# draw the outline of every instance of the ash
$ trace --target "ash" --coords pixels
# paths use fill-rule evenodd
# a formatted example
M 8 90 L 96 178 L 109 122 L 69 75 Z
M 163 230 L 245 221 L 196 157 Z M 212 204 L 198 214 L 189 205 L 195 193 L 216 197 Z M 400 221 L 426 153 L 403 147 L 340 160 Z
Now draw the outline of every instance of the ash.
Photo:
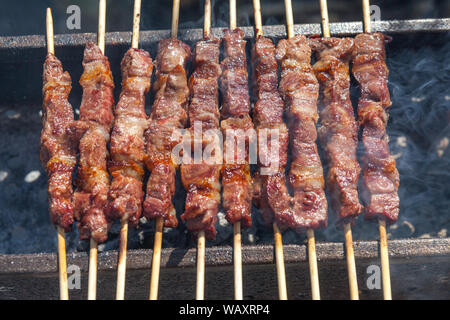
M 450 34 L 404 36 L 394 35 L 394 41 L 388 45 L 387 61 L 390 72 L 389 83 L 393 104 L 391 108 L 388 129 L 391 153 L 396 156 L 400 177 L 400 190 L 401 208 L 398 222 L 388 229 L 390 239 L 409 238 L 447 237 L 450 224 L 450 155 L 449 151 L 450 127 Z M 48 212 L 46 174 L 39 161 L 40 119 L 40 101 L 29 104 L 0 101 L 0 235 L 0 254 L 52 252 L 56 251 L 56 232 L 49 220 Z M 273 243 L 272 229 L 263 226 L 258 210 L 254 208 L 252 213 L 254 225 L 251 229 L 243 231 L 242 237 L 244 244 Z M 129 230 L 129 248 L 153 248 L 154 223 L 143 218 L 138 230 Z M 196 245 L 180 219 L 179 228 L 172 230 L 164 230 L 163 247 L 192 247 Z M 378 240 L 378 229 L 376 224 L 367 222 L 360 216 L 352 230 L 354 240 Z M 217 225 L 217 239 L 207 245 L 232 245 L 233 228 L 226 221 L 221 211 Z M 343 242 L 343 232 L 334 227 L 335 213 L 329 212 L 329 227 L 315 232 L 318 241 Z M 75 225 L 73 232 L 66 234 L 67 251 L 88 250 L 88 243 L 78 241 L 78 232 Z M 118 249 L 120 225 L 116 223 L 111 230 L 108 242 L 99 246 L 100 251 Z M 175 202 L 178 215 L 183 213 L 185 194 L 178 176 Z M 306 237 L 289 231 L 283 235 L 283 243 L 303 243 Z M 71 96 L 79 95 L 78 80 L 79 69 L 65 64 L 65 68 L 72 74 L 74 89 Z M 118 67 L 113 65 L 116 87 L 116 98 L 120 90 L 120 77 Z M 352 81 L 352 99 L 355 107 L 358 96 L 357 83 Z M 41 91 L 42 85 L 38 80 L 29 84 L 34 93 Z M 75 63 L 80 64 L 82 57 L 79 50 L 80 57 Z M 113 59 L 111 63 L 116 64 L 121 60 Z M 19 96 L 18 101 L 27 100 Z M 75 110 L 79 104 L 73 103 Z M 80 97 L 72 98 L 76 102 Z M 40 69 L 34 65 L 34 70 Z

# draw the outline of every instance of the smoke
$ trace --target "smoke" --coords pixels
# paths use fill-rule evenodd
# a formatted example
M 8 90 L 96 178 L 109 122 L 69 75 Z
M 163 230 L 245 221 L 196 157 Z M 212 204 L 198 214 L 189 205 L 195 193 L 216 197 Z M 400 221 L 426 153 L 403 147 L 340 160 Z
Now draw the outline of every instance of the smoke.
M 390 119 L 388 129 L 391 151 L 397 158 L 397 167 L 400 173 L 400 186 L 399 193 L 401 202 L 399 223 L 391 229 L 392 236 L 425 237 L 437 237 L 440 231 L 448 229 L 450 225 L 448 211 L 450 203 L 449 181 L 450 155 L 448 151 L 448 141 L 450 133 L 449 119 L 450 113 L 448 96 L 450 92 L 450 51 L 449 34 L 443 35 L 439 43 L 444 45 L 437 46 L 434 37 L 424 37 L 414 48 L 400 48 L 388 51 L 389 56 L 388 65 L 390 69 L 390 83 L 393 104 L 390 111 Z M 410 224 L 408 228 L 403 227 Z

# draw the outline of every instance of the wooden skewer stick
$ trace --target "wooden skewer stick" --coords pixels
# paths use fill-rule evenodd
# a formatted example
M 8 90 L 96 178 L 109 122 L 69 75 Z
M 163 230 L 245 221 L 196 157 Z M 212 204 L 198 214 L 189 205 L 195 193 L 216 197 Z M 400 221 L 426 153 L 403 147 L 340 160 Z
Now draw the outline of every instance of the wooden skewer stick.
M 273 224 L 275 251 L 276 267 L 278 284 L 279 300 L 287 300 L 287 291 L 285 271 L 282 239 L 282 235 L 275 221 Z M 256 36 L 263 36 L 262 21 L 262 17 L 260 4 L 260 0 L 253 0 L 254 14 L 255 26 L 256 32 Z
M 230 18 L 229 16 L 230 21 L 229 22 L 231 31 L 237 27 L 237 17 L 236 4 L 236 0 L 230 0 L 229 3 L 229 10 Z
M 180 0 L 174 0 L 173 3 L 172 14 L 172 18 L 171 35 L 173 38 L 177 38 L 178 32 L 179 16 L 180 4 Z
M 309 264 L 312 295 L 312 300 L 320 300 L 320 290 L 318 272 L 316 251 L 315 242 L 314 229 L 307 229 L 308 248 Z M 286 19 L 288 38 L 291 38 L 295 36 L 294 29 L 293 15 L 292 4 L 291 0 L 285 0 Z
M 364 31 L 364 32 L 369 33 L 371 33 L 371 27 L 370 8 L 370 4 L 369 0 L 362 0 L 363 12 Z
M 274 236 L 275 248 L 276 268 L 277 272 L 278 290 L 280 300 L 287 300 L 287 290 L 285 270 L 284 261 L 284 257 L 282 239 L 282 235 L 276 223 L 273 223 Z
M 388 246 L 386 230 L 386 223 L 383 219 L 379 219 L 379 224 L 380 246 L 381 266 L 382 272 L 382 276 L 383 294 L 384 300 L 392 300 L 390 274 L 389 257 Z
M 292 3 L 291 0 L 286 0 L 284 1 L 285 5 L 285 9 L 286 21 L 288 38 L 291 38 L 295 36 L 294 28 L 293 15 Z
M 106 0 L 99 0 L 99 10 L 98 31 L 98 45 L 103 54 L 104 54 L 105 46 L 105 40 L 106 20 Z
M 47 8 L 46 15 L 46 31 L 47 49 L 48 53 L 54 54 L 54 39 L 53 22 L 51 8 Z
M 359 300 L 358 286 L 357 281 L 356 266 L 355 262 L 351 226 L 349 222 L 344 225 L 345 239 L 346 257 L 347 265 L 348 277 L 350 292 L 350 296 L 351 300 Z M 322 25 L 323 33 L 324 37 L 331 37 L 330 33 L 328 13 L 327 4 L 327 0 L 320 0 L 320 4 L 322 21 Z
M 161 254 L 162 242 L 162 236 L 164 223 L 163 219 L 160 217 L 155 220 L 155 232 L 153 253 L 152 260 L 152 267 L 150 283 L 150 287 L 149 300 L 157 300 L 158 296 L 159 279 L 160 271 Z M 173 3 L 172 13 L 172 17 L 171 36 L 176 39 L 178 32 L 179 14 L 180 4 L 180 0 L 174 0 Z M 137 11 L 135 2 L 135 17 Z M 139 8 L 140 6 L 140 0 L 139 2 Z
M 386 223 L 383 219 L 379 219 L 380 252 L 381 266 L 382 276 L 383 294 L 384 300 L 392 300 L 391 285 L 390 274 L 389 257 L 387 236 L 386 231 Z M 368 33 L 372 32 L 371 31 L 370 4 L 368 0 L 362 0 L 363 12 L 364 32 Z
M 127 249 L 128 227 L 128 219 L 122 219 L 121 222 L 120 239 L 120 243 L 118 265 L 116 296 L 116 300 L 124 300 L 125 293 L 126 271 Z M 133 19 L 132 47 L 137 49 L 139 40 L 140 13 L 141 7 L 141 0 L 135 0 L 134 6 Z
M 350 223 L 346 223 L 344 226 L 345 237 L 346 259 L 347 263 L 348 277 L 350 293 L 350 300 L 359 300 L 359 296 L 357 278 L 356 267 L 353 244 L 351 227 Z
M 67 268 L 66 257 L 65 235 L 64 230 L 60 227 L 57 228 L 58 234 L 58 250 L 59 272 L 60 294 L 60 300 L 69 300 L 68 291 Z
M 198 235 L 197 250 L 197 270 L 196 293 L 196 300 L 204 300 L 205 273 L 205 235 L 204 231 L 200 231 Z
M 140 22 L 141 2 L 141 0 L 135 0 L 134 5 L 133 20 L 133 24 L 132 43 L 132 48 L 136 48 L 137 49 L 139 45 L 139 40 Z
M 97 275 L 97 264 L 98 250 L 98 246 L 97 242 L 93 239 L 91 237 L 90 242 L 89 263 L 88 284 L 88 300 L 96 300 Z
M 320 300 L 320 291 L 318 271 L 316 251 L 314 231 L 313 229 L 307 229 L 308 248 L 309 264 L 311 282 L 312 300 Z
M 206 38 L 210 37 L 211 27 L 211 0 L 205 0 L 204 13 L 204 37 Z
M 329 22 L 327 4 L 327 0 L 320 0 L 320 5 L 322 21 L 323 36 L 326 37 L 330 37 L 330 33 Z
M 152 261 L 152 267 L 150 285 L 150 291 L 149 300 L 157 300 L 158 296 L 159 277 L 160 271 L 161 250 L 162 244 L 162 235 L 164 222 L 162 218 L 157 218 L 155 224 L 155 230 L 154 245 Z
M 128 225 L 128 221 L 125 219 L 121 219 L 120 241 L 119 254 L 117 272 L 116 300 L 124 300 L 125 289 L 126 271 L 127 247 Z
M 233 237 L 233 251 L 234 273 L 234 290 L 235 300 L 243 300 L 243 287 L 242 264 L 242 257 L 241 234 L 241 222 L 239 221 L 233 225 L 234 232 Z
M 65 237 L 65 233 L 62 227 L 58 226 L 57 229 L 58 258 L 59 272 L 60 299 L 61 300 L 68 300 L 68 290 L 67 271 L 66 252 Z M 47 7 L 46 16 L 46 29 L 47 49 L 48 53 L 54 54 L 54 39 L 53 22 L 51 9 Z
M 196 273 L 197 271 L 196 288 L 196 300 L 204 300 L 205 275 L 205 241 L 206 243 L 204 230 L 198 233 L 197 244 L 197 266 Z M 211 31 L 211 4 L 210 0 L 205 0 L 204 25 L 204 36 L 209 38 Z
M 234 273 L 234 292 L 235 300 L 243 300 L 243 287 L 242 264 L 242 257 L 241 234 L 241 222 L 239 221 L 234 223 L 233 230 L 234 228 L 233 239 L 233 251 Z M 236 0 L 229 0 L 230 21 L 229 22 L 231 31 L 232 30 L 236 29 L 237 25 Z
M 90 241 L 89 266 L 88 281 L 88 300 L 96 300 L 97 273 L 98 266 L 97 268 L 98 245 L 96 241 L 91 238 Z M 98 33 L 97 37 L 98 45 L 103 54 L 105 49 L 105 28 L 106 6 L 106 0 L 99 0 L 99 12 L 98 29 Z
M 262 16 L 261 11 L 260 0 L 253 0 L 254 16 L 256 33 L 256 37 L 261 36 L 263 35 L 262 22 Z

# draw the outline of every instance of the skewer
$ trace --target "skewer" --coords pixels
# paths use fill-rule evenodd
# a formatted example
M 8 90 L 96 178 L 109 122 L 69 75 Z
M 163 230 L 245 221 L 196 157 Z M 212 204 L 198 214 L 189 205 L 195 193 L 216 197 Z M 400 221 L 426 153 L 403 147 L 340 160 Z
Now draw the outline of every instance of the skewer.
M 273 223 L 275 250 L 276 267 L 278 284 L 278 291 L 280 300 L 287 300 L 287 291 L 285 271 L 282 239 L 282 235 L 278 227 L 276 222 Z M 260 4 L 260 0 L 253 0 L 254 12 L 255 27 L 256 31 L 256 37 L 263 36 L 262 21 L 261 9 Z
M 384 300 L 392 300 L 391 288 L 390 277 L 390 271 L 389 260 L 388 245 L 386 231 L 386 223 L 383 219 L 379 219 L 379 224 L 380 246 L 380 252 L 381 260 L 382 276 L 383 294 Z
M 149 300 L 157 300 L 158 294 L 160 267 L 161 253 L 162 241 L 163 219 L 161 218 L 157 218 L 155 224 L 155 231 L 154 244 L 152 262 L 152 267 L 150 285 L 150 291 Z
M 242 264 L 242 257 L 241 234 L 241 222 L 236 222 L 233 226 L 234 231 L 233 238 L 233 242 L 234 247 L 233 251 L 234 271 L 234 283 L 235 287 L 234 290 L 235 300 L 243 300 L 243 287 Z
M 354 255 L 354 250 L 353 246 L 351 224 L 347 222 L 344 226 L 345 238 L 346 257 L 347 265 L 348 277 L 350 292 L 350 296 L 351 300 L 359 300 L 358 286 L 357 282 L 356 267 Z M 323 36 L 327 38 L 331 37 L 330 33 L 328 13 L 327 4 L 327 0 L 320 0 L 320 4 L 322 21 Z
M 60 294 L 60 300 L 69 300 L 68 291 L 67 271 L 66 254 L 65 237 L 64 230 L 60 227 L 57 228 L 58 236 L 58 250 L 59 272 Z
M 97 271 L 98 267 L 97 268 L 98 245 L 96 241 L 91 238 L 90 241 L 89 266 L 88 281 L 88 300 L 96 300 Z M 104 53 L 105 43 L 105 28 L 106 6 L 106 0 L 99 0 L 99 9 L 98 32 L 98 45 L 103 54 Z
M 197 266 L 196 270 L 197 274 L 196 285 L 196 300 L 204 300 L 205 273 L 205 233 L 203 230 L 198 233 L 197 244 Z M 211 0 L 205 0 L 204 26 L 204 36 L 209 38 L 211 30 Z M 175 3 L 180 0 L 174 0 Z
M 261 36 L 263 36 L 262 23 L 262 16 L 261 11 L 260 0 L 253 0 L 254 16 L 256 33 L 256 37 Z
M 204 13 L 204 37 L 207 38 L 210 36 L 211 26 L 211 0 L 205 0 Z
M 88 283 L 88 300 L 96 300 L 97 271 L 98 267 L 97 268 L 98 245 L 96 241 L 91 238 L 90 241 L 89 266 Z M 105 24 L 106 8 L 106 4 L 105 0 L 99 0 L 99 10 L 98 33 L 98 45 L 103 54 L 104 53 L 105 43 Z
M 59 226 L 57 228 L 58 258 L 59 276 L 60 296 L 60 300 L 68 300 L 68 292 L 67 269 L 66 255 L 65 234 L 64 229 Z M 53 22 L 51 10 L 50 8 L 47 8 L 46 15 L 46 27 L 47 49 L 48 53 L 54 54 L 54 41 Z
M 275 250 L 276 265 L 277 275 L 278 286 L 279 298 L 281 300 L 287 300 L 287 291 L 285 271 L 284 260 L 283 248 L 282 239 L 282 235 L 276 223 L 273 223 Z
M 368 0 L 362 0 L 363 12 L 364 31 L 364 32 L 369 33 L 371 33 L 371 29 L 370 10 L 370 1 Z
M 320 300 L 320 290 L 318 272 L 316 251 L 315 242 L 314 229 L 307 229 L 308 248 L 309 266 L 310 272 L 310 276 L 312 296 L 312 300 Z M 288 38 L 291 38 L 295 36 L 294 30 L 293 15 L 292 4 L 291 0 L 285 0 L 286 21 L 287 27 Z
M 139 41 L 140 21 L 141 4 L 141 0 L 135 0 L 134 5 L 133 20 L 133 24 L 132 43 L 132 48 L 138 48 L 139 44 L 138 45 Z
M 389 258 L 388 245 L 386 231 L 386 222 L 380 218 L 379 220 L 380 251 L 381 265 L 382 276 L 383 294 L 384 300 L 392 300 L 391 288 L 390 273 Z M 371 33 L 370 3 L 369 0 L 362 0 L 363 12 L 364 32 Z
M 327 4 L 327 0 L 320 0 L 320 5 L 322 21 L 323 36 L 328 38 L 329 36 L 330 38 L 330 33 L 329 22 Z
M 359 300 L 358 284 L 357 281 L 356 266 L 354 254 L 353 242 L 352 237 L 351 224 L 347 222 L 344 226 L 345 237 L 346 259 L 347 263 L 348 277 L 350 292 L 350 300 Z
M 196 296 L 196 300 L 204 300 L 204 295 L 205 273 L 205 235 L 204 231 L 200 231 L 198 235 L 197 250 L 197 267 Z
M 116 300 L 124 300 L 125 291 L 126 271 L 127 249 L 128 225 L 128 219 L 122 219 L 121 222 L 120 239 L 120 243 L 118 265 L 117 281 L 116 296 Z M 141 5 L 141 0 L 135 0 L 134 6 L 133 19 L 132 47 L 133 48 L 138 48 L 139 36 L 140 13 Z
M 295 36 L 294 28 L 293 15 L 292 3 L 291 0 L 286 0 L 284 1 L 285 5 L 285 9 L 286 21 L 288 38 L 291 38 Z
M 237 18 L 236 20 L 237 15 L 236 10 L 236 0 L 230 0 L 229 2 L 230 18 L 230 22 L 229 20 L 230 25 L 230 29 L 232 30 L 236 28 L 237 24 Z
M 88 283 L 88 300 L 96 300 L 96 296 L 97 276 L 97 265 L 98 247 L 97 242 L 93 239 L 91 237 L 90 242 L 89 264 Z
M 160 217 L 155 220 L 155 230 L 154 245 L 152 259 L 152 267 L 150 283 L 150 287 L 149 300 L 157 300 L 158 296 L 159 279 L 160 271 L 161 252 L 162 244 L 162 236 L 164 223 L 163 219 Z M 174 0 L 173 3 L 172 14 L 171 37 L 176 39 L 178 32 L 179 13 L 180 5 L 180 0 Z M 135 5 L 135 20 L 136 18 L 137 12 L 140 11 L 140 0 L 136 0 Z M 133 39 L 135 33 L 137 38 L 139 33 L 134 31 L 139 30 L 138 26 L 135 25 L 134 28 Z M 139 1 L 139 10 L 136 7 Z
M 317 261 L 315 241 L 314 229 L 308 229 L 307 232 L 308 246 L 309 266 L 311 282 L 312 300 L 320 300 L 320 292 Z
M 54 38 L 53 25 L 53 21 L 52 17 L 51 8 L 47 8 L 46 17 L 46 31 L 47 49 L 48 53 L 50 53 L 54 54 Z
M 179 17 L 180 4 L 180 0 L 174 0 L 173 2 L 172 15 L 172 19 L 171 34 L 172 38 L 177 38 L 178 31 Z
M 233 224 L 234 231 L 233 236 L 233 250 L 234 272 L 234 292 L 235 300 L 243 300 L 243 288 L 242 265 L 242 257 L 241 234 L 241 222 L 239 221 Z M 231 30 L 236 29 L 237 25 L 236 0 L 229 0 L 230 20 L 229 22 Z
M 99 0 L 99 11 L 98 32 L 98 45 L 103 54 L 104 54 L 105 46 L 105 39 L 106 19 L 106 0 Z
M 126 269 L 127 247 L 128 225 L 128 221 L 125 219 L 121 219 L 120 239 L 119 256 L 118 260 L 117 275 L 116 299 L 117 300 L 124 300 L 125 287 L 126 273 Z

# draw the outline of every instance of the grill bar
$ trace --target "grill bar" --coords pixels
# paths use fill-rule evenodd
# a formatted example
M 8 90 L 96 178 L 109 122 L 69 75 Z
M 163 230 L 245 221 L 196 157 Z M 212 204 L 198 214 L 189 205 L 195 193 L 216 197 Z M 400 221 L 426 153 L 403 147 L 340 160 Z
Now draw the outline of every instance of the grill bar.
M 450 255 L 450 237 L 441 239 L 427 239 L 389 240 L 389 254 L 394 265 L 396 259 L 406 258 L 433 257 L 445 257 Z M 57 255 L 52 253 L 0 255 L 0 274 L 12 274 L 16 273 L 31 274 L 57 272 Z M 169 268 L 182 267 L 195 267 L 196 261 L 196 248 L 183 249 L 175 248 L 164 248 L 161 254 L 161 267 Z M 242 247 L 242 261 L 244 265 L 261 264 L 273 264 L 274 258 L 273 245 L 251 245 Z M 233 250 L 231 246 L 218 246 L 216 247 L 207 247 L 205 265 L 210 266 L 232 266 Z M 317 242 L 316 246 L 318 259 L 322 262 L 327 261 L 345 260 L 344 243 Z M 129 261 L 127 269 L 149 269 L 151 265 L 153 250 L 128 250 Z M 379 255 L 378 241 L 354 241 L 355 259 L 377 259 Z M 291 263 L 308 262 L 306 245 L 284 245 L 285 263 Z M 115 271 L 117 263 L 117 250 L 98 253 L 98 271 Z M 82 272 L 88 271 L 88 252 L 75 252 L 67 255 L 67 265 L 75 264 L 80 267 Z
M 372 22 L 372 32 L 404 33 L 423 32 L 441 32 L 450 31 L 450 18 L 444 18 L 442 19 L 391 20 L 385 21 Z M 45 48 L 45 35 L 29 35 L 31 36 L 4 37 L 0 37 L 0 50 L 6 49 L 10 51 L 18 49 Z M 55 47 L 68 46 L 81 46 L 90 41 L 96 41 L 97 37 L 95 33 L 82 33 L 78 34 L 63 34 L 55 35 Z M 363 22 L 344 22 L 342 23 L 330 23 L 330 33 L 336 36 L 353 35 L 363 32 Z M 152 44 L 166 38 L 170 37 L 170 30 L 154 30 L 150 31 L 140 31 L 140 45 L 144 46 Z M 125 45 L 130 46 L 132 32 L 110 32 L 106 34 L 106 45 Z M 294 27 L 295 34 L 314 35 L 322 34 L 321 24 L 296 24 Z M 197 41 L 203 38 L 203 29 L 179 29 L 178 38 L 183 41 Z M 263 26 L 263 34 L 269 37 L 284 38 L 287 36 L 285 25 L 274 25 L 272 26 Z M 254 38 L 255 34 L 254 27 L 240 27 L 244 32 L 246 38 Z M 213 36 L 222 38 L 223 34 L 223 28 L 212 28 L 211 31 Z M 3 53 L 0 51 L 0 59 Z
M 448 275 L 448 257 L 450 253 L 450 238 L 436 239 L 390 240 L 389 248 L 391 261 L 393 287 L 393 298 L 398 299 L 447 299 L 450 286 Z M 57 255 L 53 253 L 40 254 L 0 255 L 0 299 L 38 299 L 44 297 L 51 299 L 58 299 L 58 290 Z M 161 265 L 165 267 L 161 271 L 161 281 L 164 285 L 159 292 L 159 299 L 193 299 L 195 287 L 195 262 L 196 248 L 188 249 L 163 249 Z M 245 299 L 273 299 L 277 293 L 277 285 L 273 262 L 274 257 L 272 244 L 259 246 L 243 246 L 244 284 Z M 317 243 L 317 253 L 321 263 L 320 272 L 323 299 L 348 299 L 348 282 L 342 275 L 346 272 L 344 243 Z M 232 257 L 233 251 L 231 245 L 220 247 L 207 247 L 206 252 L 206 263 L 208 270 L 205 280 L 208 284 L 206 295 L 211 299 L 221 299 L 232 297 L 233 287 L 232 283 L 233 271 Z M 310 294 L 306 245 L 286 245 L 284 249 L 286 262 L 286 276 L 288 280 L 288 296 L 292 299 L 311 299 Z M 148 295 L 149 271 L 151 267 L 152 250 L 130 250 L 127 276 L 128 289 L 126 293 L 126 299 L 146 299 Z M 380 299 L 381 290 L 367 288 L 368 267 L 379 264 L 378 242 L 355 241 L 355 256 L 358 260 L 357 270 L 361 299 Z M 98 299 L 114 299 L 117 256 L 117 251 L 99 253 L 99 266 Z M 71 299 L 85 299 L 87 292 L 88 253 L 83 252 L 69 254 L 67 258 L 68 266 L 79 266 L 81 273 L 81 285 L 79 290 L 70 290 Z

